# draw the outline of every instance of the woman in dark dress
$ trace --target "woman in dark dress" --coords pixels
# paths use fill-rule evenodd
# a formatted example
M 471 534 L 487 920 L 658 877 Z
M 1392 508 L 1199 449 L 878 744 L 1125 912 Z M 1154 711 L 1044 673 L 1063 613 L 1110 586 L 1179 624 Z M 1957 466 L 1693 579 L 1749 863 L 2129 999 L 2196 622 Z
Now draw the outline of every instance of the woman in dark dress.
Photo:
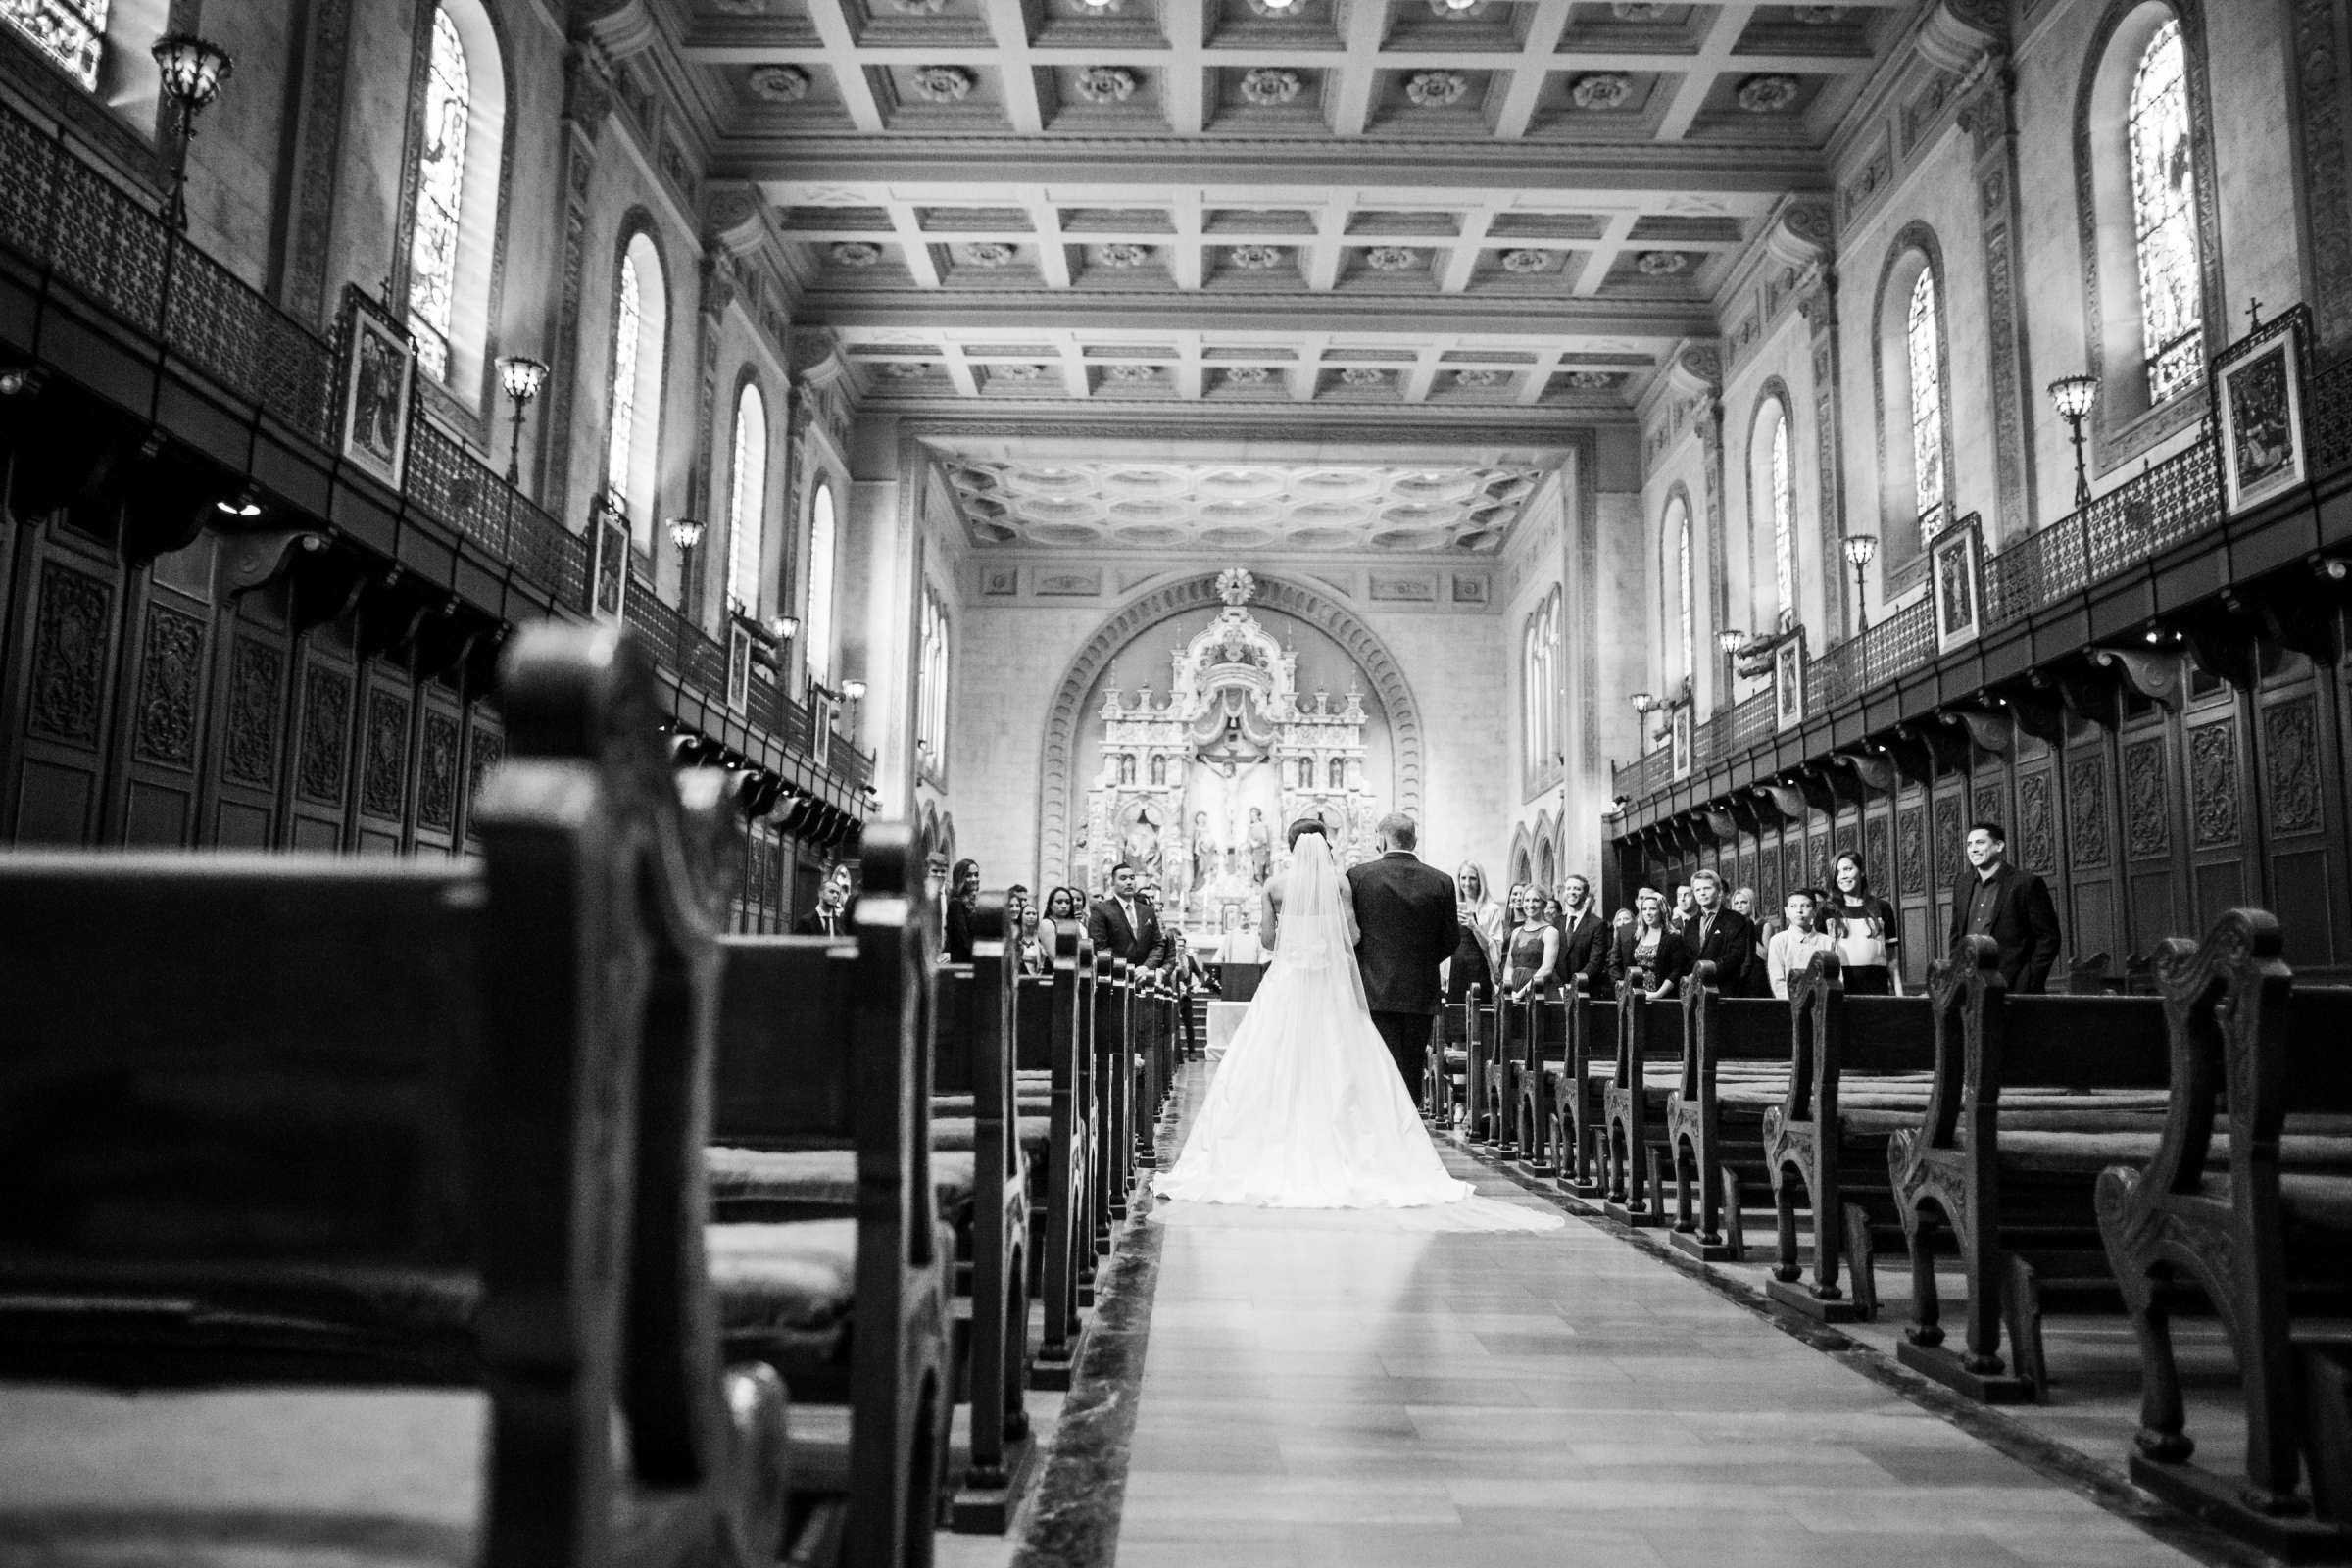
M 1545 999 L 1553 993 L 1561 945 L 1560 931 L 1544 917 L 1543 896 L 1532 888 L 1522 891 L 1514 901 L 1513 913 L 1517 921 L 1507 940 L 1507 969 L 1503 990 L 1508 1001 L 1524 1001 L 1531 995 Z
M 1500 924 L 1499 911 L 1490 914 L 1494 907 L 1487 897 L 1483 869 L 1467 861 L 1456 872 L 1458 933 L 1456 949 L 1447 966 L 1446 1000 L 1452 1004 L 1465 1002 L 1470 985 L 1480 986 L 1482 995 L 1491 1001 L 1494 991 L 1490 952 L 1491 926 Z
M 1637 894 L 1637 913 L 1633 924 L 1618 928 L 1611 951 L 1611 979 L 1621 987 L 1629 973 L 1639 969 L 1647 981 L 1646 996 L 1656 1001 L 1676 995 L 1681 981 L 1690 972 L 1694 961 L 1690 947 L 1667 920 L 1665 896 L 1655 889 L 1643 888 Z

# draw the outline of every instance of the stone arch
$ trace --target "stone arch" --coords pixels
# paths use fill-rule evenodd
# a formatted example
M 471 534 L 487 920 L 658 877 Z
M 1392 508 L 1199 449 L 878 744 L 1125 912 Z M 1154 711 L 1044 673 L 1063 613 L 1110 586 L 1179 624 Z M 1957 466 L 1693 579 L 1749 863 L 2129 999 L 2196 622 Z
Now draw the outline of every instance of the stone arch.
M 1114 612 L 1084 644 L 1061 680 L 1047 720 L 1042 759 L 1039 832 L 1040 861 L 1048 876 L 1068 878 L 1075 793 L 1074 757 L 1084 699 L 1108 661 L 1152 626 L 1186 612 L 1221 605 L 1214 573 L 1201 573 L 1151 590 Z M 1356 613 L 1326 588 L 1258 573 L 1252 607 L 1278 612 L 1310 623 L 1332 637 L 1362 670 L 1386 714 L 1394 750 L 1396 780 L 1395 808 L 1418 816 L 1422 804 L 1424 769 L 1423 725 L 1411 688 L 1394 655 Z

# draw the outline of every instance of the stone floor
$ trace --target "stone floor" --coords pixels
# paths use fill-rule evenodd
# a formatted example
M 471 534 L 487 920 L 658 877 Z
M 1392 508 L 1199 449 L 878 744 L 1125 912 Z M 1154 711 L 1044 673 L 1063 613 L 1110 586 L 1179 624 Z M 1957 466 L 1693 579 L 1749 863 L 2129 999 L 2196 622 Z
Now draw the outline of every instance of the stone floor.
M 1556 1561 L 1732 1568 L 1900 1563 L 1905 1568 L 2043 1564 L 2080 1568 L 2233 1560 L 2141 1501 L 2112 1512 L 2115 1492 L 1982 1437 L 1978 1415 L 1948 1420 L 1871 1341 L 1890 1337 L 1902 1308 L 1841 1355 L 1790 1335 L 1744 1299 L 1733 1274 L 1709 1278 L 1655 1256 L 1654 1245 L 1583 1214 L 1553 1233 L 1408 1235 L 1286 1225 L 1142 1227 L 1127 1238 L 1156 1275 L 1132 1326 L 1145 1348 L 1130 1405 L 1112 1388 L 1072 1396 L 1120 1415 L 1089 1454 L 1056 1457 L 1090 1467 L 1093 1508 L 1113 1527 L 1120 1568 L 1445 1564 L 1451 1568 Z M 1067 1532 L 1049 1544 L 1033 1518 L 1004 1542 L 940 1538 L 945 1568 L 1092 1568 L 1105 1543 L 1078 1551 Z M 1447 1148 L 1446 1162 L 1488 1196 L 1536 1206 L 1550 1201 Z M 1180 1099 L 1196 1102 L 1205 1070 L 1192 1067 Z M 2156 1516 L 2160 1539 L 2127 1518 Z

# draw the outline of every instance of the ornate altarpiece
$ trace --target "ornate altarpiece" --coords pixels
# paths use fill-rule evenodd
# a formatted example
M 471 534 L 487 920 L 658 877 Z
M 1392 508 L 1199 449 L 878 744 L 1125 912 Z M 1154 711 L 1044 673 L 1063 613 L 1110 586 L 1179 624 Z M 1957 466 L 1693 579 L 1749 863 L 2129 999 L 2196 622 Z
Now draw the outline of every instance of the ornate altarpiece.
M 1088 794 L 1085 865 L 1098 889 L 1121 862 L 1136 865 L 1168 916 L 1195 931 L 1255 926 L 1259 891 L 1283 858 L 1283 829 L 1303 814 L 1323 819 L 1344 863 L 1370 857 L 1381 807 L 1366 784 L 1363 695 L 1353 682 L 1337 706 L 1326 688 L 1303 702 L 1297 686 L 1297 659 L 1246 610 L 1257 587 L 1249 572 L 1232 567 L 1216 579 L 1225 607 L 1211 623 L 1171 655 L 1171 681 L 1164 700 L 1147 685 L 1130 697 L 1114 682 L 1105 688 L 1100 714 L 1104 724 L 1099 772 Z

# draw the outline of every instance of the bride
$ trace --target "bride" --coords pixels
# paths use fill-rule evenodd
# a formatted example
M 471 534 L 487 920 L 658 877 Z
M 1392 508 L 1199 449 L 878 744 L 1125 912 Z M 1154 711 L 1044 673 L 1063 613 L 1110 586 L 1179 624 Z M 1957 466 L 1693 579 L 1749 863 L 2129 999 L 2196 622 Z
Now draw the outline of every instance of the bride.
M 1320 825 L 1309 820 L 1293 827 L 1291 867 L 1268 895 L 1261 939 L 1272 952 L 1271 966 L 1222 1058 L 1179 1162 L 1156 1180 L 1156 1193 L 1174 1200 L 1290 1209 L 1397 1209 L 1462 1204 L 1461 1228 L 1535 1228 L 1562 1222 L 1489 1200 L 1471 1202 L 1472 1185 L 1448 1176 L 1369 1013 L 1353 952 L 1358 932 L 1352 898 Z

